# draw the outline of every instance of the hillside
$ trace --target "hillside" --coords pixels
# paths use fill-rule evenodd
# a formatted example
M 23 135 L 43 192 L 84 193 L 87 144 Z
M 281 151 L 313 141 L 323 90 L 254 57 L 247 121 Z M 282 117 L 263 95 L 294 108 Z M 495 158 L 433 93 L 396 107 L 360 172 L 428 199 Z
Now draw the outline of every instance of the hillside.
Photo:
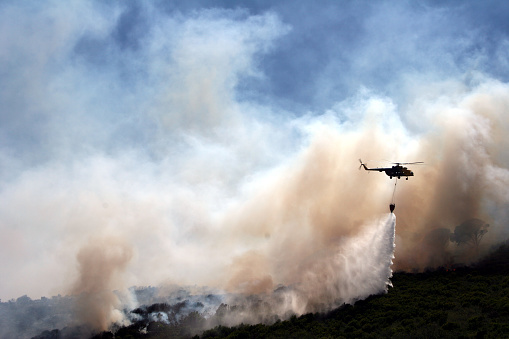
M 242 337 L 247 338 L 274 337 L 297 338 L 336 337 L 355 338 L 448 338 L 471 337 L 504 338 L 509 336 L 509 276 L 502 274 L 487 274 L 475 269 L 463 269 L 454 271 L 443 270 L 418 274 L 396 273 L 392 279 L 394 287 L 385 295 L 373 296 L 352 306 L 348 305 L 335 310 L 327 314 L 309 314 L 283 321 L 270 326 L 260 325 L 243 325 L 232 328 L 218 327 L 204 332 L 200 338 Z
M 403 338 L 509 338 L 509 278 L 508 271 L 509 246 L 504 244 L 474 267 L 464 267 L 453 269 L 442 269 L 420 273 L 396 272 L 392 278 L 393 286 L 387 294 L 372 296 L 353 305 L 345 305 L 326 314 L 307 314 L 299 317 L 293 316 L 288 320 L 283 321 L 279 320 L 270 325 L 261 324 L 251 325 L 242 324 L 234 327 L 218 326 L 197 334 L 196 330 L 214 323 L 219 323 L 223 312 L 236 312 L 235 307 L 220 307 L 213 318 L 206 320 L 197 313 L 191 313 L 176 324 L 167 324 L 163 322 L 141 322 L 116 330 L 114 338 L 170 338 L 187 337 L 212 338 Z M 94 338 L 105 338 L 114 337 L 112 332 L 103 332 Z M 151 305 L 159 308 L 162 312 L 172 310 L 170 305 Z

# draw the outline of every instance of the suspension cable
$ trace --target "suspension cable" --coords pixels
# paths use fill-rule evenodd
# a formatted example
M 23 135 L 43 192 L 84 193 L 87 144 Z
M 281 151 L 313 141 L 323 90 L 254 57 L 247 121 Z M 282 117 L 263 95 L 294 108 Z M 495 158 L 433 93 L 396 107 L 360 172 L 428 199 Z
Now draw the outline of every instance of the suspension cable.
M 395 204 L 395 196 L 397 181 L 399 179 L 395 178 L 395 182 L 392 198 L 392 204 Z

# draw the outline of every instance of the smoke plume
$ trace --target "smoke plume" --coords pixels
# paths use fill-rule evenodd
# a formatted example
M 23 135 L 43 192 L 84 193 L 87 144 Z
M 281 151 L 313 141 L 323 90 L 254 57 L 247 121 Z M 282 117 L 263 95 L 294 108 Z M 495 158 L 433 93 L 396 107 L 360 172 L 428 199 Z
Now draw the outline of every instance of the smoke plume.
M 0 234 L 0 260 L 3 269 L 0 285 L 1 300 L 27 295 L 33 298 L 63 294 L 76 294 L 77 322 L 85 322 L 99 330 L 128 320 L 121 310 L 141 306 L 126 290 L 129 286 L 210 286 L 229 304 L 246 303 L 252 297 L 267 301 L 278 316 L 324 310 L 387 290 L 392 270 L 419 270 L 476 260 L 462 254 L 466 250 L 446 240 L 456 226 L 476 217 L 491 226 L 478 245 L 480 255 L 508 236 L 509 130 L 508 40 L 503 5 L 494 2 L 487 13 L 471 3 L 459 5 L 355 2 L 351 4 L 329 2 L 319 9 L 305 4 L 243 4 L 246 8 L 214 2 L 209 4 L 143 4 L 90 2 L 73 3 L 5 2 L 0 5 L 0 61 Z M 383 173 L 358 171 L 359 157 L 370 167 L 387 167 L 392 162 L 424 161 L 425 165 L 407 165 L 416 176 L 398 182 L 395 197 L 398 225 L 394 234 L 395 216 L 386 217 L 395 184 Z M 233 322 L 275 319 L 261 312 L 239 316 Z
M 119 310 L 122 305 L 118 297 L 113 291 L 122 287 L 126 288 L 122 283 L 122 274 L 133 255 L 133 249 L 118 238 L 110 237 L 108 238 L 95 238 L 90 240 L 89 243 L 79 250 L 77 254 L 77 259 L 79 270 L 79 277 L 70 293 L 78 295 L 77 304 L 79 321 L 90 325 L 93 329 L 102 331 L 107 330 L 111 323 L 122 323 L 123 315 Z

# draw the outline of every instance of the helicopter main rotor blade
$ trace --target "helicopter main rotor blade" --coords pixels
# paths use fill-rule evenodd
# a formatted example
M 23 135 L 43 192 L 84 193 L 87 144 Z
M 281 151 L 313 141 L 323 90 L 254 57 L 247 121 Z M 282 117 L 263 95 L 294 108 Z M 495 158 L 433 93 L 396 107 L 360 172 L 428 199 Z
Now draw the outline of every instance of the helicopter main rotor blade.
M 419 162 L 398 162 L 400 163 L 396 162 L 393 162 L 393 164 L 402 165 L 417 164 L 421 164 L 425 163 L 421 161 Z

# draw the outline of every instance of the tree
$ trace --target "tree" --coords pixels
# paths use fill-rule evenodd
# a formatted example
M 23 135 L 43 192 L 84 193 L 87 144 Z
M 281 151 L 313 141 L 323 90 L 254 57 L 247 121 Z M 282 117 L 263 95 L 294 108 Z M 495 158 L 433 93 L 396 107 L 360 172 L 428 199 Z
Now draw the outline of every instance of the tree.
M 451 235 L 450 240 L 458 245 L 464 245 L 469 244 L 473 246 L 477 249 L 481 240 L 488 230 L 489 224 L 487 224 L 483 221 L 479 219 L 474 218 L 466 221 L 456 227 L 454 231 Z

